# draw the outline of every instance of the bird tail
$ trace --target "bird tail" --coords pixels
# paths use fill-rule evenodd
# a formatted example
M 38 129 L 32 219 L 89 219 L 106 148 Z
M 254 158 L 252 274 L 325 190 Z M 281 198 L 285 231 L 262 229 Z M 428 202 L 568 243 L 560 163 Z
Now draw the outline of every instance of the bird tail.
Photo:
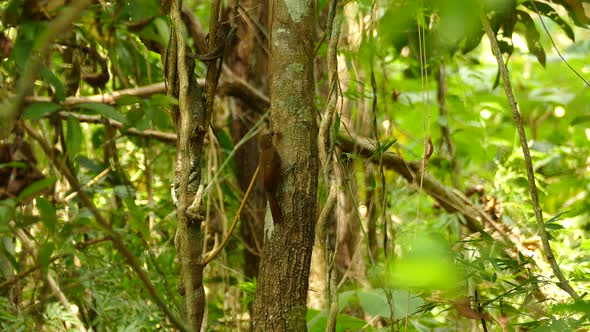
M 270 194 L 268 196 L 268 200 L 272 216 L 275 223 L 281 223 L 282 219 L 282 216 L 280 207 L 276 198 L 274 195 Z

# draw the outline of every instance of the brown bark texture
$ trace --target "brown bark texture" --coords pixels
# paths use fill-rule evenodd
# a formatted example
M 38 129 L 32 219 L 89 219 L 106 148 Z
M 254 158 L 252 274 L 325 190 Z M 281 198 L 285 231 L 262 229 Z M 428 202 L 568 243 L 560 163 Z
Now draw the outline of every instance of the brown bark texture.
M 268 67 L 268 55 L 261 43 L 266 41 L 261 31 L 249 21 L 249 17 L 253 17 L 266 27 L 267 7 L 266 3 L 259 4 L 253 0 L 245 0 L 240 3 L 246 8 L 257 8 L 249 11 L 248 19 L 234 18 L 238 20 L 237 36 L 240 36 L 233 51 L 229 52 L 228 65 L 234 71 L 235 75 L 257 87 L 262 91 L 266 91 L 266 83 Z M 250 279 L 258 277 L 259 255 L 263 241 L 263 233 L 265 206 L 265 196 L 261 182 L 261 177 L 258 177 L 256 186 L 248 199 L 248 208 L 242 216 L 240 232 L 245 245 L 244 256 L 244 270 L 246 277 Z M 258 164 L 258 143 L 256 138 L 245 143 L 236 151 L 237 177 L 240 188 L 245 192 Z M 236 106 L 233 111 L 232 134 L 235 143 L 239 142 L 250 130 L 259 119 L 261 114 L 240 99 L 236 99 Z
M 317 211 L 317 177 L 318 173 L 317 130 L 315 115 L 313 49 L 314 6 L 312 1 L 293 1 L 273 0 L 271 4 L 271 37 L 270 90 L 271 102 L 270 121 L 274 136 L 273 143 L 281 159 L 281 175 L 276 193 L 282 213 L 282 223 L 274 223 L 267 216 L 265 227 L 265 241 L 261 257 L 259 276 L 253 308 L 253 331 L 306 331 L 307 293 L 309 272 Z
M 181 14 L 182 0 L 174 0 L 171 4 L 170 15 L 172 23 L 172 28 L 168 48 L 164 60 L 168 84 L 168 94 L 178 98 L 179 104 L 173 107 L 172 114 L 177 130 L 177 143 L 174 190 L 177 197 L 177 217 L 178 221 L 175 242 L 180 265 L 179 292 L 183 297 L 185 320 L 191 331 L 200 331 L 204 315 L 205 303 L 205 293 L 203 285 L 203 272 L 204 266 L 202 257 L 203 235 L 201 231 L 202 215 L 200 209 L 200 198 L 197 191 L 201 180 L 201 169 L 203 154 L 203 143 L 207 125 L 210 120 L 207 116 L 202 92 L 197 82 L 194 72 L 195 63 L 193 59 L 187 55 L 189 49 L 183 40 Z

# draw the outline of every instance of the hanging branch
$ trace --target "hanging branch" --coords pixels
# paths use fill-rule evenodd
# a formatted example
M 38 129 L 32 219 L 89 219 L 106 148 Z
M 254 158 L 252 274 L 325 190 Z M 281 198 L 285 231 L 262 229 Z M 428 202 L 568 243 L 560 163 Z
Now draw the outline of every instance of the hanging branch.
M 544 252 L 554 274 L 559 281 L 558 285 L 571 296 L 574 300 L 578 301 L 582 299 L 573 289 L 561 271 L 552 251 L 549 240 L 549 235 L 546 229 L 541 208 L 539 202 L 537 189 L 535 183 L 535 176 L 531 157 L 524 128 L 521 117 L 513 92 L 511 85 L 507 67 L 503 60 L 502 54 L 495 35 L 491 27 L 486 14 L 482 11 L 480 16 L 487 36 L 488 36 L 493 53 L 496 58 L 501 76 L 503 81 L 504 90 L 512 112 L 512 116 L 515 122 L 520 142 L 524 157 L 529 185 L 529 191 L 538 228 Z
M 27 124 L 22 124 L 30 137 L 37 141 L 47 157 L 67 180 L 74 191 L 78 192 L 83 205 L 87 207 L 94 216 L 100 228 L 105 231 L 112 241 L 116 250 L 123 256 L 131 268 L 138 276 L 152 299 L 171 321 L 175 327 L 182 331 L 189 331 L 182 321 L 167 307 L 164 300 L 157 291 L 146 272 L 142 268 L 137 258 L 124 242 L 120 234 L 115 231 L 90 198 L 85 191 L 82 190 L 79 182 L 75 175 L 73 175 L 63 161 L 56 156 L 50 146 L 35 129 Z

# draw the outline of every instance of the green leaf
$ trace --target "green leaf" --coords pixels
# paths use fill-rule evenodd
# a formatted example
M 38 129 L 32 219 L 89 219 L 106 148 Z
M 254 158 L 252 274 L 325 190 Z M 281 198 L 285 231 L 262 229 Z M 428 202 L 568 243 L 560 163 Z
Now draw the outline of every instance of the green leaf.
M 13 161 L 9 162 L 0 164 L 0 169 L 7 168 L 18 168 L 23 169 L 27 167 L 27 164 L 23 162 L 19 161 Z
M 50 70 L 46 67 L 43 67 L 40 73 L 42 78 L 53 87 L 54 96 L 57 101 L 64 101 L 66 96 L 65 95 L 65 90 L 63 84 L 59 78 Z
M 43 223 L 49 232 L 49 233 L 53 234 L 55 232 L 57 223 L 56 210 L 53 204 L 52 204 L 46 199 L 42 197 L 38 197 L 36 200 L 36 205 L 39 210 L 41 217 Z
M 41 22 L 29 20 L 29 21 L 22 22 L 19 28 L 18 35 L 16 39 L 11 53 L 9 58 L 15 62 L 19 70 L 24 70 L 27 61 L 30 57 L 33 46 L 33 41 L 38 33 L 44 24 Z
M 142 117 L 137 121 L 134 123 L 134 127 L 139 131 L 141 132 L 149 128 L 150 128 L 150 123 L 151 123 L 150 119 L 146 116 L 145 112 L 143 112 L 143 117 Z
M 398 140 L 394 138 L 389 138 L 386 140 L 378 146 L 378 147 L 373 153 L 370 158 L 371 159 L 380 157 L 386 151 Z
M 587 315 L 590 314 L 590 303 L 585 301 L 578 301 L 580 302 L 558 304 L 552 307 L 550 311 L 557 313 L 563 313 L 574 312 L 583 313 Z
M 168 113 L 163 110 L 162 108 L 158 107 L 146 107 L 146 116 L 152 123 L 156 127 L 160 129 L 167 129 L 172 127 L 172 123 L 171 118 Z
M 78 107 L 89 110 L 93 111 L 105 117 L 105 118 L 112 119 L 119 122 L 123 123 L 125 126 L 127 123 L 126 117 L 115 108 L 111 106 L 106 104 L 96 103 L 83 103 L 77 105 Z
M 552 1 L 558 3 L 561 5 L 567 10 L 568 14 L 572 19 L 576 25 L 586 28 L 589 23 L 590 25 L 590 19 L 585 13 L 585 9 L 583 4 L 581 0 L 554 0 Z M 583 2 L 588 2 L 587 0 L 583 0 Z
M 218 130 L 217 135 L 222 151 L 224 158 L 228 158 L 233 150 L 234 146 L 233 142 L 229 134 L 224 130 Z M 229 162 L 228 166 L 230 167 L 234 174 L 237 172 L 237 166 L 235 158 L 235 154 L 228 162 Z
M 525 7 L 532 11 L 547 17 L 556 23 L 565 33 L 569 39 L 575 42 L 575 37 L 573 29 L 567 24 L 567 22 L 560 17 L 553 7 L 545 3 L 538 1 L 529 1 L 522 3 Z
M 368 290 L 356 290 L 343 292 L 339 294 L 339 311 L 349 307 L 354 307 L 360 304 L 364 312 L 372 316 L 378 316 L 389 319 L 391 315 L 391 308 L 384 289 L 372 289 Z M 395 318 L 401 318 L 416 313 L 418 308 L 424 304 L 424 301 L 415 295 L 402 290 L 388 289 L 387 291 L 391 292 L 393 302 L 390 304 L 393 305 Z
M 22 114 L 22 118 L 30 120 L 37 120 L 46 116 L 52 113 L 61 109 L 62 107 L 57 104 L 49 102 L 40 102 L 29 105 Z
M 545 225 L 546 229 L 551 230 L 560 230 L 565 228 L 560 224 L 556 223 L 551 222 L 553 223 L 546 223 Z
M 413 249 L 398 259 L 391 260 L 389 263 L 389 273 L 388 277 L 390 284 L 397 288 L 403 288 L 408 287 L 422 289 L 438 289 L 442 290 L 456 287 L 459 277 L 459 273 L 443 243 L 435 238 L 425 237 L 416 239 L 413 245 Z
M 384 142 L 382 146 L 382 152 L 384 152 L 388 150 L 388 149 L 398 140 L 394 138 L 390 138 Z
M 561 217 L 571 212 L 571 210 L 567 210 L 562 212 L 556 214 L 556 215 L 549 219 L 545 222 L 546 224 L 553 223 L 559 220 L 563 218 Z
M 579 115 L 581 116 L 577 116 L 571 121 L 570 125 L 573 126 L 583 123 L 588 122 L 590 122 L 590 115 Z
M 513 53 L 514 49 L 514 45 L 505 40 L 497 40 L 498 44 L 499 47 L 502 53 L 505 54 L 511 55 Z
M 531 17 L 525 12 L 519 10 L 517 13 L 520 23 L 524 26 L 525 30 L 525 38 L 527 42 L 527 46 L 530 53 L 534 54 L 541 65 L 545 68 L 546 62 L 546 55 L 544 50 L 541 45 L 540 40 L 540 35 L 536 28 L 535 24 Z
M 122 95 L 118 97 L 116 101 L 117 105 L 122 106 L 133 105 L 141 103 L 143 101 L 142 98 L 136 96 L 130 95 Z
M 72 116 L 68 116 L 67 120 L 66 143 L 67 152 L 69 157 L 72 162 L 74 162 L 80 151 L 83 137 L 81 128 L 80 123 L 76 118 Z
M 367 323 L 363 320 L 358 318 L 343 314 L 338 314 L 337 317 L 336 332 L 357 331 L 374 331 L 374 329 L 367 325 Z M 326 311 L 324 310 L 320 311 L 315 309 L 308 309 L 307 314 L 307 328 L 308 332 L 322 332 L 326 331 L 327 319 Z
M 51 256 L 55 248 L 54 244 L 50 242 L 44 242 L 40 247 L 38 253 L 38 258 L 40 267 L 43 275 L 44 275 L 48 272 L 48 268 L 50 263 Z
M 390 306 L 384 293 L 383 290 L 368 290 L 366 291 L 357 291 L 358 298 L 362 308 L 368 314 L 372 316 L 380 316 L 384 318 L 389 318 L 391 314 Z
M 55 183 L 57 179 L 54 177 L 50 177 L 48 178 L 42 179 L 33 183 L 25 188 L 17 197 L 17 201 L 21 201 L 26 198 L 43 190 L 50 187 Z
M 9 233 L 10 231 L 9 223 L 13 218 L 15 211 L 16 205 L 16 201 L 13 199 L 6 199 L 1 201 L 0 202 L 0 233 Z
M 338 134 L 341 123 L 340 113 L 336 112 L 333 126 L 334 126 L 334 132 L 336 135 Z
M 150 97 L 149 102 L 150 106 L 157 106 L 165 108 L 170 106 L 173 105 L 178 105 L 178 100 L 175 98 L 171 96 L 164 94 L 155 94 Z

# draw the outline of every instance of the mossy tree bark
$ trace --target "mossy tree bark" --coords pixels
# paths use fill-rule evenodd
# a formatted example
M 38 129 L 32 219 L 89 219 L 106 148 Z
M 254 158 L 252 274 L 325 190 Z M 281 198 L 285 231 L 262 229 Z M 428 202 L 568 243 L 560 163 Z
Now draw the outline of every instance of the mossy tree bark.
M 315 115 L 313 48 L 314 2 L 298 0 L 273 0 L 271 4 L 271 59 L 270 67 L 271 127 L 276 134 L 273 142 L 281 159 L 281 178 L 278 185 L 277 196 L 282 212 L 281 223 L 275 223 L 267 216 L 265 226 L 265 241 L 261 256 L 259 276 L 253 309 L 253 331 L 306 331 L 307 292 L 309 272 L 317 211 L 316 199 L 318 167 L 317 138 L 318 134 Z

